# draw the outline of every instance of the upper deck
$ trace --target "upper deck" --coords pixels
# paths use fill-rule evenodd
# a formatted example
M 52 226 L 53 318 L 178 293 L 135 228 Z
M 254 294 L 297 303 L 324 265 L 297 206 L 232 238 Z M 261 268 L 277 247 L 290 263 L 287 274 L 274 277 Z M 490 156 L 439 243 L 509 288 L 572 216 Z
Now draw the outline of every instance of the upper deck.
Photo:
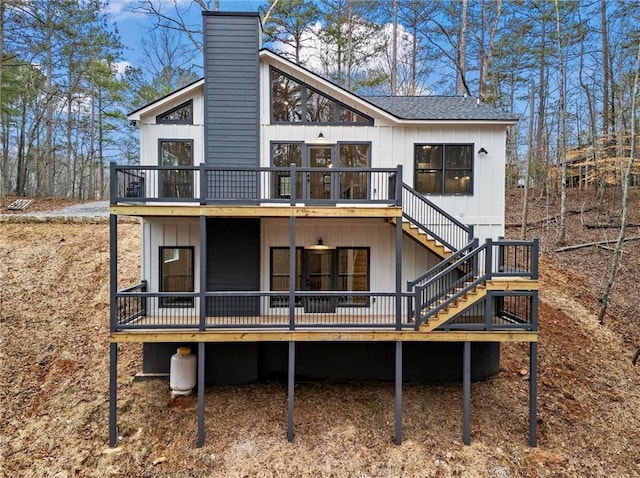
M 292 165 L 288 168 L 223 168 L 202 164 L 198 166 L 123 166 L 111 163 L 111 213 L 118 215 L 159 216 L 273 217 L 372 217 L 395 218 L 402 216 L 402 168 L 302 168 Z

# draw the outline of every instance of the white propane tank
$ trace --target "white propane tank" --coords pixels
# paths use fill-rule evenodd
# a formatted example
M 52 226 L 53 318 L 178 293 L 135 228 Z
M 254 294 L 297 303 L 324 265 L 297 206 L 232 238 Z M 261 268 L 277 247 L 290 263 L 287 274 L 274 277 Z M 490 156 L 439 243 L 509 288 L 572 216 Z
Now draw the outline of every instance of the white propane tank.
M 189 395 L 196 384 L 196 357 L 192 355 L 189 347 L 179 347 L 176 354 L 172 354 L 170 365 L 170 386 L 172 395 Z

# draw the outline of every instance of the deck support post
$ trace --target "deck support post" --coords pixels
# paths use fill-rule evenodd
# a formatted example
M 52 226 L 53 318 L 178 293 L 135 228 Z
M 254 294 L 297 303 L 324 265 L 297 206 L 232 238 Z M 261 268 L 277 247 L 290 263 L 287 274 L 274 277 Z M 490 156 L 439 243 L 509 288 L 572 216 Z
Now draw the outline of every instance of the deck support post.
M 294 215 L 291 215 L 289 222 L 290 241 L 289 248 L 289 330 L 295 330 L 295 298 L 296 276 L 296 220 Z
M 463 347 L 463 443 L 466 445 L 470 445 L 471 438 L 470 433 L 471 393 L 470 378 L 471 380 L 471 344 L 469 341 L 465 341 Z
M 200 304 L 199 309 L 199 331 L 206 331 L 206 322 L 207 310 L 206 297 L 207 273 L 207 223 L 205 215 L 201 215 L 199 218 L 199 241 L 200 245 L 199 260 L 199 300 Z
M 530 342 L 530 356 L 529 385 L 529 443 L 531 447 L 537 447 L 537 346 L 538 346 L 537 342 Z
M 289 442 L 292 442 L 294 437 L 294 397 L 295 375 L 295 341 L 289 341 L 288 346 L 288 415 L 287 438 Z
M 395 350 L 395 445 L 402 445 L 402 393 L 403 371 L 403 356 L 402 352 L 403 342 L 397 340 Z
M 117 425 L 117 359 L 118 353 L 117 348 L 118 344 L 115 342 L 110 342 L 110 371 L 109 384 L 110 382 L 109 391 L 109 446 L 112 448 L 116 446 L 118 440 Z
M 198 401 L 197 408 L 198 422 L 197 443 L 197 447 L 200 447 L 204 446 L 205 435 L 204 428 L 205 427 L 204 420 L 204 406 L 205 384 L 205 342 L 200 342 L 198 343 L 197 385 Z
M 401 216 L 397 218 L 396 231 L 396 255 L 395 259 L 396 265 L 395 295 L 396 307 L 395 313 L 396 317 L 396 330 L 401 330 L 402 328 L 402 284 L 402 260 L 403 250 L 402 246 L 403 236 L 402 224 L 403 218 Z

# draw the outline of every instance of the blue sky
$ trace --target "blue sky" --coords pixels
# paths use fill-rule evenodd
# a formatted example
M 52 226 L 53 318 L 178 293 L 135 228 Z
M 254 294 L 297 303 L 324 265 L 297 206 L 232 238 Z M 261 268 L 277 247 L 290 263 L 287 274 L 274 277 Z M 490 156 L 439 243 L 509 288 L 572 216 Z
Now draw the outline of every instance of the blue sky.
M 109 22 L 117 26 L 124 49 L 122 65 L 130 64 L 134 66 L 139 66 L 144 55 L 140 42 L 153 26 L 153 22 L 147 15 L 130 11 L 131 7 L 137 2 L 129 0 L 111 0 L 105 9 Z M 257 11 L 258 7 L 266 2 L 258 0 L 220 0 L 220 11 Z M 192 0 L 176 0 L 180 6 L 191 6 L 185 18 L 189 23 L 198 26 L 202 24 L 201 10 L 198 5 L 192 5 Z M 154 0 L 156 5 L 160 5 L 171 17 L 174 10 L 174 0 Z M 213 0 L 209 1 L 213 5 Z

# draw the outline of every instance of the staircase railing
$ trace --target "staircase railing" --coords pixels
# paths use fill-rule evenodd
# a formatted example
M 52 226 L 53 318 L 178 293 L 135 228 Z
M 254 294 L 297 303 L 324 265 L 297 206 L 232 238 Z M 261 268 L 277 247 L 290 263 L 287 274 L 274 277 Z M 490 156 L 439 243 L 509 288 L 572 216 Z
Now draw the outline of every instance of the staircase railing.
M 495 277 L 518 277 L 530 279 L 538 279 L 538 266 L 539 244 L 538 240 L 528 241 L 493 240 L 488 238 L 482 246 L 477 246 L 477 241 L 473 242 L 474 247 L 470 250 L 465 249 L 444 260 L 426 272 L 419 281 L 413 281 L 414 303 L 414 315 L 416 327 L 435 316 L 478 286 Z
M 468 245 L 473 238 L 473 227 L 464 224 L 406 184 L 403 184 L 402 191 L 402 195 L 403 217 L 408 221 L 453 252 L 456 252 Z

